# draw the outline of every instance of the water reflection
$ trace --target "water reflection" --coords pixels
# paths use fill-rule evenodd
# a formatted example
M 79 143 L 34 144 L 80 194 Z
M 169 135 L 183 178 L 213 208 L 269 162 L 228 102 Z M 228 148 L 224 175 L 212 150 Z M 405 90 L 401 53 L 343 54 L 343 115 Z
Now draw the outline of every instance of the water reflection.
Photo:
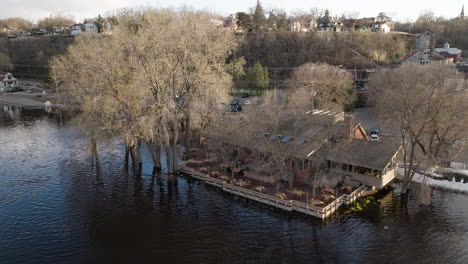
M 184 177 L 151 176 L 152 167 L 148 153 L 144 151 L 143 176 L 138 176 L 126 171 L 124 164 L 124 149 L 117 140 L 99 143 L 97 156 L 92 156 L 88 140 L 84 138 L 65 120 L 62 126 L 54 113 L 14 110 L 7 114 L 3 113 L 0 125 L 0 208 L 0 255 L 1 263 L 144 263 L 148 262 L 193 263 L 245 262 L 304 263 L 448 263 L 467 263 L 468 235 L 468 196 L 435 190 L 433 205 L 420 207 L 413 196 L 407 206 L 390 193 L 360 215 L 341 215 L 326 223 L 298 214 L 290 214 L 224 193 L 215 188 Z

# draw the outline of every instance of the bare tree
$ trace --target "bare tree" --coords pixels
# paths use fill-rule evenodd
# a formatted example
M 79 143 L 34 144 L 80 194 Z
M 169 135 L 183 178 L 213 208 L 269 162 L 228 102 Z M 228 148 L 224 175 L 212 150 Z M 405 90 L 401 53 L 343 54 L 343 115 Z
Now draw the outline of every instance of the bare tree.
M 92 137 L 98 137 L 98 132 L 104 136 L 121 136 L 124 140 L 133 160 L 134 167 L 139 166 L 141 159 L 139 153 L 139 141 L 144 137 L 148 130 L 148 124 L 152 124 L 143 113 L 145 109 L 144 101 L 145 95 L 145 90 L 139 88 L 138 83 L 134 81 L 137 77 L 131 58 L 119 49 L 122 47 L 121 39 L 108 37 L 99 37 L 95 35 L 81 35 L 68 50 L 67 54 L 54 59 L 51 64 L 59 78 L 63 83 L 64 95 L 68 98 L 68 102 L 72 107 L 80 109 L 80 114 L 76 120 L 83 128 L 88 128 L 91 133 Z
M 6 30 L 14 33 L 19 32 L 25 32 L 31 29 L 33 23 L 25 19 L 18 17 L 13 17 L 11 18 L 0 19 L 0 28 L 6 29 Z
M 75 22 L 74 18 L 70 16 L 66 16 L 59 14 L 53 15 L 51 14 L 50 16 L 39 20 L 37 24 L 38 27 L 46 29 L 50 31 L 54 30 L 56 28 L 58 29 L 63 28 L 67 28 L 73 24 L 75 23 Z
M 214 112 L 219 111 L 221 104 L 225 99 L 230 86 L 230 78 L 226 71 L 226 60 L 236 45 L 233 33 L 215 26 L 211 21 L 212 16 L 203 12 L 144 9 L 126 9 L 118 14 L 118 26 L 111 36 L 90 35 L 79 37 L 76 44 L 70 48 L 67 54 L 55 61 L 58 76 L 64 79 L 67 87 L 74 96 L 76 102 L 84 110 L 82 116 L 87 116 L 92 125 L 96 122 L 107 130 L 123 138 L 135 163 L 141 163 L 138 149 L 142 141 L 146 142 L 152 153 L 156 164 L 163 148 L 167 151 L 168 173 L 174 173 L 177 168 L 177 158 L 179 135 L 185 120 L 185 130 L 189 140 L 193 119 L 195 127 L 209 121 Z M 190 153 L 190 146 L 186 152 Z
M 354 90 L 352 86 L 352 76 L 336 67 L 325 64 L 313 64 L 309 63 L 301 66 L 294 73 L 289 81 L 291 90 L 288 99 L 290 104 L 302 109 L 308 109 L 305 111 L 310 111 L 317 108 L 324 109 L 334 109 L 341 110 L 348 104 L 352 103 L 354 94 Z
M 404 170 L 402 189 L 403 193 L 407 191 L 416 172 L 421 169 L 423 165 L 430 166 L 436 165 L 439 154 L 445 148 L 459 141 L 467 136 L 468 112 L 467 90 L 459 88 L 455 70 L 453 66 L 437 64 L 423 66 L 407 64 L 392 72 L 382 72 L 372 77 L 371 85 L 376 93 L 376 99 L 380 119 L 398 132 L 403 145 L 403 155 L 402 159 Z
M 3 71 L 11 71 L 13 69 L 13 65 L 8 55 L 5 54 L 0 52 L 0 70 Z

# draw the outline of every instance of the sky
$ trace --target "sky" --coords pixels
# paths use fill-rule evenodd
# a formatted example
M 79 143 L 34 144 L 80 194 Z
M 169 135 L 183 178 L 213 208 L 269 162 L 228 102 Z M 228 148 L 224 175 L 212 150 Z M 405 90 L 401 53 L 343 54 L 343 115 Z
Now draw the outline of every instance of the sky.
M 165 7 L 178 7 L 185 6 L 212 11 L 221 15 L 227 15 L 241 11 L 247 11 L 256 4 L 256 0 L 1 0 L 2 6 L 0 18 L 15 17 L 22 17 L 37 22 L 38 19 L 54 14 L 69 15 L 80 21 L 86 18 L 95 17 L 99 14 L 105 14 L 121 8 L 146 6 Z M 260 0 L 265 10 L 273 8 L 282 8 L 289 13 L 295 10 L 310 10 L 311 8 L 330 9 L 332 15 L 339 15 L 358 11 L 359 17 L 369 17 L 376 16 L 380 12 L 385 12 L 395 20 L 404 21 L 408 19 L 415 20 L 422 12 L 431 11 L 438 16 L 449 18 L 455 17 L 459 14 L 464 3 L 462 0 L 396 0 L 386 1 L 364 0 L 320 0 Z

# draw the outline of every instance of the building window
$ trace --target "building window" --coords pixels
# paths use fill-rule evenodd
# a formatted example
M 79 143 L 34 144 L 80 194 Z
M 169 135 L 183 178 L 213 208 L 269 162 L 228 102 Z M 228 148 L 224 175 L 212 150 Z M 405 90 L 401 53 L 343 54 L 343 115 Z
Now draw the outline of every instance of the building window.
M 342 170 L 344 171 L 348 171 L 348 164 L 342 164 Z

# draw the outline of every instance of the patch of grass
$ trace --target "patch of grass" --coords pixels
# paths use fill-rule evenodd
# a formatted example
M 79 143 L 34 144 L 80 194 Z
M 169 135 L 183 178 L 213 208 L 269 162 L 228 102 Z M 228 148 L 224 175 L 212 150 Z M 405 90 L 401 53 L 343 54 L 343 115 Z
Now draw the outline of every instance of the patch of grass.
M 355 202 L 345 213 L 347 214 L 351 213 L 355 213 L 363 211 L 366 207 L 374 201 L 377 199 L 375 197 L 371 195 L 371 196 L 364 197 Z

